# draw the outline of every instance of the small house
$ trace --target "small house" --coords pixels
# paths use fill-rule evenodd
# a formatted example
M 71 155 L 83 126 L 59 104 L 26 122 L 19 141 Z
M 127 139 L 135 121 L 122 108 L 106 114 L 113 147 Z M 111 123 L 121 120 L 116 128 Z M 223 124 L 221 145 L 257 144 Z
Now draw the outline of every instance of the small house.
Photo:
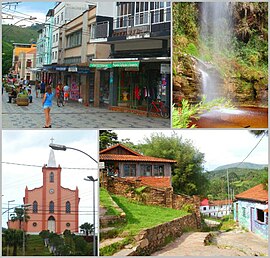
M 234 207 L 234 218 L 239 224 L 239 225 L 260 236 L 268 240 L 268 191 L 262 183 L 256 186 L 235 196 Z
M 206 198 L 200 202 L 200 212 L 204 215 L 206 216 L 220 218 L 231 213 L 232 207 L 232 201 L 230 200 L 215 200 L 211 201 Z
M 162 188 L 171 187 L 171 165 L 177 162 L 174 160 L 155 157 L 145 156 L 139 153 L 134 151 L 127 147 L 121 144 L 118 144 L 100 151 L 100 162 L 105 162 L 105 167 L 107 171 L 107 175 L 110 176 L 125 178 L 128 180 L 140 180 L 143 184 L 151 186 L 156 187 Z

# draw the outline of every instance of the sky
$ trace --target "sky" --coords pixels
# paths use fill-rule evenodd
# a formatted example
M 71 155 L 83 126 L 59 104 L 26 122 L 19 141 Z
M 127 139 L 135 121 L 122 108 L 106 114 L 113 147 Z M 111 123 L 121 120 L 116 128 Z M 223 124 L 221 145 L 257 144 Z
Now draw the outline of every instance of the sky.
M 42 166 L 48 162 L 51 149 L 49 145 L 53 136 L 55 144 L 61 144 L 84 151 L 96 160 L 98 160 L 98 143 L 96 130 L 52 130 L 48 131 L 36 130 L 2 130 L 2 212 L 7 209 L 8 201 L 15 200 L 14 202 L 10 202 L 10 207 L 23 204 L 23 200 L 26 185 L 30 189 L 42 186 Z M 58 151 L 54 150 L 56 165 L 60 164 L 62 168 L 61 177 L 61 186 L 75 190 L 78 185 L 80 199 L 79 208 L 80 212 L 79 217 L 79 226 L 85 222 L 93 223 L 93 196 L 92 191 L 94 183 L 83 180 L 88 176 L 92 176 L 97 179 L 98 173 L 97 164 L 84 154 L 74 150 Z M 98 209 L 98 186 L 97 182 L 95 187 L 96 197 L 96 212 Z M 27 166 L 6 164 L 5 162 L 17 163 L 22 164 L 40 166 L 38 167 Z M 7 212 L 2 217 L 2 225 L 5 226 L 7 219 Z M 87 168 L 87 170 L 71 169 L 66 168 Z M 98 214 L 95 221 L 98 222 Z
M 45 21 L 45 17 L 49 9 L 53 9 L 55 5 L 56 1 L 46 1 L 42 2 L 30 1 L 22 1 L 15 5 L 2 5 L 3 18 L 9 17 L 13 16 L 13 19 L 2 19 L 3 24 L 12 24 L 16 23 L 17 26 L 23 26 L 21 25 L 30 26 L 34 23 L 44 23 Z M 25 18 L 29 18 L 30 16 L 38 18 L 29 22 L 29 20 L 22 20 Z M 9 1 L 2 1 L 5 2 L 11 2 Z M 14 2 L 16 1 L 11 1 Z
M 148 139 L 153 132 L 159 133 L 163 132 L 166 136 L 170 136 L 173 133 L 183 137 L 183 139 L 190 139 L 195 147 L 201 152 L 205 154 L 205 161 L 204 166 L 205 170 L 210 171 L 220 166 L 228 164 L 241 162 L 257 144 L 260 138 L 257 138 L 247 130 L 215 130 L 193 129 L 189 129 L 185 130 L 141 130 L 135 133 L 129 130 L 112 130 L 117 133 L 119 140 L 129 138 L 134 144 L 141 143 L 146 136 Z M 268 137 L 264 137 L 258 146 L 245 161 L 258 164 L 268 164 Z

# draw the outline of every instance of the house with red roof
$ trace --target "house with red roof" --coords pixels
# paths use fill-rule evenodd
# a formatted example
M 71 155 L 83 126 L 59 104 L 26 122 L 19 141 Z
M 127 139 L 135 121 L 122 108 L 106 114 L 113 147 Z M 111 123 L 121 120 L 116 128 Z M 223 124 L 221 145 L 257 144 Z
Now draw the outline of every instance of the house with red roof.
M 230 200 L 209 200 L 206 198 L 200 202 L 200 212 L 204 215 L 206 216 L 220 218 L 231 213 L 232 207 L 232 201 Z
M 171 168 L 172 164 L 176 163 L 176 160 L 167 159 L 155 157 L 146 156 L 134 151 L 127 147 L 121 144 L 118 144 L 101 151 L 99 156 L 100 162 L 104 162 L 107 170 L 107 175 L 117 177 L 124 178 L 127 180 L 140 180 L 142 184 L 154 187 L 162 188 L 166 188 L 171 187 Z
M 234 218 L 239 224 L 239 225 L 260 236 L 268 240 L 268 191 L 262 183 L 256 186 L 235 196 L 234 207 Z

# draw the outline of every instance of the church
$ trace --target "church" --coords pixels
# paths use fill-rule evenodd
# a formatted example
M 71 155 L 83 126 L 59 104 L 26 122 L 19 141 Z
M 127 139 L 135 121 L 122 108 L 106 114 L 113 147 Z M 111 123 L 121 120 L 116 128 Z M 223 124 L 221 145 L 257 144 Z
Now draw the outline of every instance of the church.
M 61 186 L 61 168 L 59 164 L 57 167 L 53 150 L 50 151 L 48 164 L 42 167 L 43 179 L 43 186 L 29 190 L 27 185 L 25 189 L 25 197 L 22 199 L 25 205 L 31 204 L 31 206 L 27 207 L 27 215 L 30 217 L 24 226 L 24 230 L 28 233 L 33 234 L 41 232 L 43 230 L 47 230 L 59 234 L 63 233 L 66 229 L 74 233 L 78 232 L 79 217 L 79 202 L 80 200 L 78 187 L 74 190 Z M 13 222 L 9 221 L 10 228 L 14 228 L 16 222 L 12 226 Z

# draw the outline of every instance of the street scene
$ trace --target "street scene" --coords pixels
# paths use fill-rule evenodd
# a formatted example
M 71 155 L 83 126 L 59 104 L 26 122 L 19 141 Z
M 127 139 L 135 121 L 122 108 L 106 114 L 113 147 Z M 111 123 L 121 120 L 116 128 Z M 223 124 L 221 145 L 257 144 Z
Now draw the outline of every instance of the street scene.
M 26 2 L 2 3 L 3 13 L 3 72 L 3 89 L 7 94 L 3 103 L 8 101 L 14 104 L 14 110 L 3 107 L 3 128 L 14 128 L 24 122 L 13 123 L 8 119 L 20 116 L 23 119 L 31 113 L 29 124 L 23 128 L 59 127 L 63 128 L 140 127 L 170 127 L 171 84 L 170 75 L 170 47 L 171 7 L 170 2 L 130 2 L 99 2 L 95 3 L 81 2 L 36 2 L 32 5 Z M 34 107 L 36 90 L 40 93 L 43 100 L 38 115 Z M 60 105 L 66 101 L 74 104 L 71 111 L 65 106 L 59 113 L 55 108 L 55 102 Z M 69 113 L 76 115 L 77 124 L 70 119 Z M 43 126 L 37 117 L 43 114 L 44 118 Z M 56 115 L 53 123 L 49 113 L 53 116 L 53 111 Z M 101 119 L 100 123 L 95 121 Z M 62 123 L 56 121 L 67 121 Z
M 228 130 L 194 130 L 190 131 L 182 130 L 142 130 L 140 135 L 136 135 L 127 130 L 100 130 L 100 147 L 99 160 L 105 165 L 100 178 L 100 256 L 167 256 L 268 256 L 268 131 Z
M 56 130 L 50 132 L 41 130 L 3 130 L 2 135 L 2 180 L 2 256 L 32 256 L 73 255 L 78 256 L 85 255 L 89 256 L 98 254 L 98 236 L 99 232 L 98 213 L 98 175 L 97 130 L 76 131 L 72 130 Z

